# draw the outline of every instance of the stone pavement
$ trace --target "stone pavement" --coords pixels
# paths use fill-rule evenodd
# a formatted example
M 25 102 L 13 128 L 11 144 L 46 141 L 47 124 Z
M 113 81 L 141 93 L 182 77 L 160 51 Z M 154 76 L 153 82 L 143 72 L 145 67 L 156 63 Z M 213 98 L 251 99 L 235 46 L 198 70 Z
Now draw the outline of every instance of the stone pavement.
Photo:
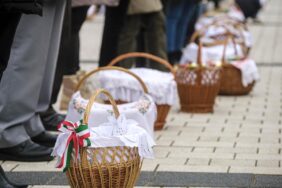
M 167 123 L 164 130 L 156 132 L 155 137 L 158 145 L 154 148 L 156 159 L 144 161 L 141 176 L 138 182 L 138 186 L 169 187 L 282 187 L 282 169 L 281 165 L 282 155 L 281 151 L 282 129 L 282 0 L 271 0 L 262 13 L 261 18 L 264 24 L 249 26 L 254 36 L 254 47 L 251 54 L 258 63 L 261 76 L 261 80 L 256 85 L 253 92 L 249 96 L 235 97 L 225 97 L 221 96 L 217 98 L 214 114 L 190 114 L 179 112 L 177 105 L 172 109 L 167 119 Z M 26 163 L 2 161 L 1 164 L 11 178 L 20 181 L 33 184 L 32 188 L 65 188 L 67 184 L 65 176 L 58 170 L 54 168 L 55 161 L 39 163 Z M 84 25 L 82 33 L 82 67 L 88 69 L 96 66 L 93 62 L 97 61 L 102 30 L 103 17 L 98 17 L 97 19 Z

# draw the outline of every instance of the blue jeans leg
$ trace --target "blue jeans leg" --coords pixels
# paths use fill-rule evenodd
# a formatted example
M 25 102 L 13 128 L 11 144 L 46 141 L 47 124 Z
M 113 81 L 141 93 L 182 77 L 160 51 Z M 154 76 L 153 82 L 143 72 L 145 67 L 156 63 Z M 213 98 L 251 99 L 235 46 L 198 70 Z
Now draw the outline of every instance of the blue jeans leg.
M 177 30 L 178 30 L 177 26 L 180 24 L 178 23 L 182 15 L 182 8 L 183 10 L 182 1 L 184 0 L 167 0 L 167 4 L 166 15 L 167 19 L 166 23 L 167 37 L 167 48 L 168 52 L 173 52 L 177 50 L 177 46 L 176 39 L 178 34 Z
M 184 1 L 183 4 L 182 14 L 178 23 L 177 30 L 177 37 L 175 43 L 176 41 L 177 46 L 177 50 L 181 50 L 188 41 L 185 41 L 187 37 L 187 35 L 186 37 L 189 22 L 191 21 L 195 11 L 196 11 L 197 4 L 195 3 L 191 3 L 190 1 L 182 0 Z

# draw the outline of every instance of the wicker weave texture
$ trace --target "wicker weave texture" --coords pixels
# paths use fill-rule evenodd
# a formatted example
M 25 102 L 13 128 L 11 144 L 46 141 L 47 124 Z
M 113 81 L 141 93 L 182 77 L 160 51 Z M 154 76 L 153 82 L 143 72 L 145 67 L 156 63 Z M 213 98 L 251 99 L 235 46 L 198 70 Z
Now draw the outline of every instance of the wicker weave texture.
M 130 188 L 134 187 L 134 185 L 139 175 L 141 167 L 141 160 L 138 152 L 138 148 L 122 147 L 110 147 L 106 148 L 100 148 L 96 149 L 92 148 L 82 148 L 80 151 L 80 160 L 72 160 L 69 170 L 67 172 L 67 176 L 70 184 L 72 188 Z
M 213 112 L 213 108 L 215 101 L 215 99 L 219 91 L 220 83 L 220 69 L 215 68 L 213 69 L 207 69 L 203 68 L 199 69 L 195 69 L 179 68 L 176 75 L 176 79 L 178 88 L 178 91 L 180 99 L 181 111 L 195 113 L 204 113 Z
M 166 122 L 166 118 L 170 110 L 171 106 L 169 105 L 157 105 L 157 119 L 154 126 L 154 130 L 162 130 Z
M 249 94 L 252 90 L 255 84 L 255 82 L 254 82 L 246 87 L 243 87 L 241 77 L 242 79 L 241 71 L 232 65 L 230 64 L 224 64 L 223 67 L 221 81 L 220 86 L 220 90 L 219 94 L 222 95 L 245 95 Z

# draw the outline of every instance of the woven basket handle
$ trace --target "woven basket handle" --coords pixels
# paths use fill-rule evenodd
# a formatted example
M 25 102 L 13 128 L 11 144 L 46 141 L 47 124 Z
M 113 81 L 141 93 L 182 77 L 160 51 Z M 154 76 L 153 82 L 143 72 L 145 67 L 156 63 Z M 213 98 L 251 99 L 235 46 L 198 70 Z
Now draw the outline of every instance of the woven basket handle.
M 201 69 L 202 67 L 202 43 L 200 38 L 198 46 L 197 59 L 197 63 Z
M 192 36 L 189 42 L 189 43 L 193 43 L 196 42 L 197 38 L 201 38 L 203 37 L 201 33 L 203 32 L 201 31 L 195 31 Z M 222 45 L 225 43 L 221 41 L 215 41 L 211 43 L 209 43 L 207 44 L 202 42 L 202 46 L 212 47 L 213 46 Z
M 197 38 L 201 38 L 203 36 L 201 36 L 203 32 L 209 28 L 209 27 L 214 26 L 222 26 L 221 24 L 217 23 L 216 19 L 215 21 L 211 22 L 213 23 L 208 24 L 205 26 L 200 30 L 193 31 L 195 32 L 193 33 L 189 42 L 190 43 L 191 43 L 195 42 Z
M 138 76 L 134 73 L 126 69 L 121 67 L 108 66 L 106 67 L 101 67 L 91 71 L 84 76 L 79 82 L 76 87 L 75 91 L 78 91 L 86 79 L 92 75 L 96 73 L 101 71 L 112 70 L 116 70 L 121 71 L 130 75 L 134 77 L 139 82 L 142 87 L 144 92 L 148 94 L 148 90 L 143 80 Z
M 130 52 L 132 53 L 127 53 L 119 56 L 115 58 L 110 62 L 108 66 L 113 66 L 119 62 L 126 59 L 140 57 L 146 58 L 156 62 L 163 65 L 170 70 L 170 71 L 175 77 L 175 71 L 171 64 L 165 60 L 161 58 L 147 53 L 139 52 Z
M 119 112 L 115 101 L 109 92 L 104 89 L 98 89 L 91 97 L 89 100 L 88 105 L 87 103 L 86 109 L 84 114 L 83 123 L 86 124 L 88 123 L 88 121 L 90 113 L 92 106 L 94 103 L 98 95 L 102 94 L 102 93 L 106 95 L 108 97 L 111 104 L 113 108 L 113 112 L 114 112 L 116 118 L 118 118 L 120 114 Z
M 231 34 L 228 28 L 222 23 L 217 23 L 222 20 L 214 20 L 213 22 L 205 26 L 200 30 L 196 31 L 193 33 L 189 42 L 190 43 L 191 43 L 195 42 L 197 38 L 201 38 L 203 36 L 201 36 L 203 32 L 209 28 L 210 26 L 223 27 L 227 30 L 226 34 L 228 35 L 232 35 Z M 242 33 L 242 29 L 239 28 L 245 28 L 243 29 L 248 30 L 247 26 L 242 23 L 238 22 L 236 23 L 232 23 L 232 24 L 235 28 L 240 29 L 240 33 L 242 37 L 243 34 Z M 217 45 L 221 45 L 225 43 L 226 42 L 222 42 L 216 41 L 218 42 L 214 42 L 211 46 Z M 241 38 L 243 38 L 244 41 L 244 37 Z
M 229 35 L 226 39 L 224 45 L 224 47 L 222 57 L 222 64 L 226 64 L 226 60 L 225 57 L 227 49 L 227 46 L 230 39 L 231 39 L 233 44 L 234 48 L 235 55 L 238 55 L 237 44 L 235 38 L 231 35 Z

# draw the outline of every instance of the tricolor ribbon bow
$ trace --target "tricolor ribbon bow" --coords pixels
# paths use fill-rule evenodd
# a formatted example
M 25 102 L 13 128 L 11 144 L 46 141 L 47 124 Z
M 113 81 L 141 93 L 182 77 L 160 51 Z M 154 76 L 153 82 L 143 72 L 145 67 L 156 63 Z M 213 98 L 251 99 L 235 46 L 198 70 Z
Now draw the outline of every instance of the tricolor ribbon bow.
M 63 166 L 63 173 L 67 170 L 70 165 L 70 161 L 72 154 L 74 148 L 75 154 L 75 159 L 77 159 L 79 154 L 79 149 L 80 147 L 84 147 L 91 146 L 91 143 L 89 138 L 90 136 L 90 132 L 87 124 L 83 124 L 82 121 L 76 122 L 78 123 L 74 123 L 67 121 L 65 121 L 60 124 L 59 123 L 58 129 L 61 133 L 59 135 L 55 146 L 52 155 L 55 156 L 59 157 L 59 160 L 56 166 L 58 168 L 62 168 Z

